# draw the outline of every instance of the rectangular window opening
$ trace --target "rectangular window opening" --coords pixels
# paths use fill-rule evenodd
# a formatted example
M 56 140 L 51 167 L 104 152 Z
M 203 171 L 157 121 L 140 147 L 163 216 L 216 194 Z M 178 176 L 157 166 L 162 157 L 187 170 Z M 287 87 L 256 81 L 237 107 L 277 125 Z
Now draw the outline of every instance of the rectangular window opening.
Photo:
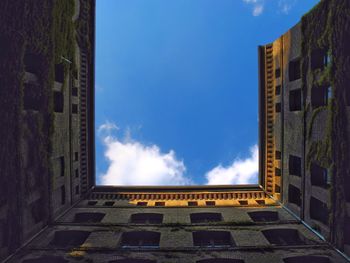
M 301 78 L 301 70 L 300 59 L 297 59 L 290 62 L 289 63 L 289 81 L 294 81 Z
M 331 184 L 331 182 L 328 174 L 328 170 L 325 168 L 324 168 L 313 162 L 312 161 L 310 170 L 311 176 L 311 184 L 315 186 L 318 186 L 324 188 L 328 188 Z
M 291 90 L 289 93 L 289 107 L 290 111 L 300 111 L 302 108 L 302 102 L 301 89 L 297 89 L 295 90 Z
M 310 202 L 310 217 L 315 220 L 319 221 L 326 225 L 328 225 L 328 221 L 329 215 L 327 205 L 321 201 L 313 197 L 311 197 Z
M 289 202 L 294 204 L 300 207 L 301 205 L 301 193 L 300 189 L 296 187 L 293 185 L 289 184 L 288 191 L 288 198 Z
M 289 173 L 290 175 L 294 175 L 300 177 L 301 177 L 302 165 L 302 161 L 300 157 L 292 155 L 289 155 Z

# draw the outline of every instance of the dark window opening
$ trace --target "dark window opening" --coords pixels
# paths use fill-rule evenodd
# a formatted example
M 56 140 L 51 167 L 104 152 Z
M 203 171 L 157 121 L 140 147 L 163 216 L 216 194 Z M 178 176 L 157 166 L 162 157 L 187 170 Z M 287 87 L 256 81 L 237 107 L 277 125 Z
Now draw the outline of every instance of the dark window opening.
M 59 162 L 60 176 L 63 177 L 65 176 L 65 161 L 64 156 L 60 156 L 62 157 L 59 157 Z
M 275 112 L 277 113 L 281 112 L 281 103 L 276 103 L 275 106 Z
M 51 245 L 63 247 L 78 246 L 82 245 L 88 237 L 90 233 L 91 232 L 86 231 L 70 230 L 65 230 L 61 231 L 56 231 L 54 235 L 54 239 L 51 241 Z
M 310 171 L 311 175 L 311 184 L 315 186 L 320 186 L 318 187 L 326 188 L 330 186 L 331 185 L 330 178 L 328 175 L 328 173 L 327 169 L 320 166 L 315 163 L 311 163 L 311 167 Z
M 281 151 L 275 151 L 275 159 L 277 160 L 281 160 Z
M 240 200 L 238 201 L 240 205 L 248 205 L 248 201 L 246 200 Z
M 346 97 L 346 105 L 349 106 L 350 106 L 350 89 L 346 89 L 346 95 L 345 93 Z
M 159 247 L 160 239 L 160 235 L 162 235 L 158 232 L 148 231 L 132 231 L 130 232 L 126 232 L 122 234 L 121 245 L 123 247 Z
M 61 257 L 57 256 L 42 256 L 42 257 L 30 259 L 25 259 L 27 260 L 22 261 L 22 263 L 55 263 L 68 263 L 69 261 Z
M 328 65 L 331 61 L 330 56 L 326 53 L 328 53 L 326 49 L 316 49 L 311 52 L 311 69 L 313 70 L 318 69 L 322 69 Z
M 42 69 L 42 65 L 44 65 L 43 60 L 43 59 L 40 55 L 31 53 L 26 53 L 24 57 L 24 61 L 25 71 L 38 75 L 41 73 Z
M 276 167 L 275 170 L 275 176 L 281 176 L 281 169 Z
M 125 259 L 122 259 L 110 261 L 107 262 L 109 263 L 156 263 L 156 260 L 142 259 L 129 258 Z
M 78 184 L 75 188 L 75 193 L 76 195 L 79 194 L 79 186 Z
M 301 158 L 293 155 L 289 155 L 289 174 L 301 177 L 302 165 L 302 163 Z
M 79 156 L 78 152 L 75 152 L 74 155 L 74 161 L 78 161 L 79 160 Z
M 344 185 L 344 189 L 350 189 L 350 179 L 349 175 L 347 176 L 345 176 L 344 181 L 345 179 Z M 350 191 L 345 191 L 345 200 L 348 202 L 350 202 Z
M 78 112 L 78 105 L 76 104 L 72 104 L 72 112 L 73 114 L 77 114 Z
M 113 206 L 115 202 L 113 201 L 108 201 L 104 202 L 103 206 Z
M 54 107 L 54 111 L 60 113 L 62 113 L 64 109 L 64 98 L 63 93 L 58 91 L 54 91 L 53 93 Z
M 288 188 L 288 198 L 289 202 L 295 204 L 299 206 L 301 206 L 301 193 L 300 189 L 290 184 Z
M 350 217 L 347 217 L 345 220 L 344 235 L 344 243 L 348 245 L 350 245 Z
M 248 214 L 254 222 L 265 222 L 278 221 L 279 217 L 278 216 L 278 212 L 272 211 L 256 211 L 252 212 L 248 212 Z
M 311 103 L 313 108 L 317 108 L 319 107 L 326 106 L 330 101 L 332 97 L 332 87 L 328 86 L 313 86 L 311 92 Z
M 61 195 L 61 204 L 64 205 L 65 203 L 66 197 L 65 186 L 64 185 L 60 187 Z
M 147 206 L 148 202 L 137 202 L 137 206 Z
M 265 200 L 255 200 L 258 205 L 265 205 Z
M 281 69 L 279 68 L 278 67 L 275 71 L 275 78 L 280 78 L 281 74 Z
M 31 214 L 35 224 L 39 223 L 39 222 L 44 220 L 45 214 L 44 203 L 42 198 L 41 198 L 37 200 L 31 205 Z
M 194 246 L 205 247 L 216 247 L 231 246 L 235 245 L 232 238 L 230 232 L 226 231 L 196 231 L 192 233 Z
M 275 245 L 302 245 L 306 244 L 306 243 L 303 237 L 299 234 L 298 230 L 294 229 L 270 229 L 268 230 L 263 230 L 262 232 L 263 234 L 270 244 Z
M 0 234 L 1 232 L 0 239 L 0 248 L 8 246 L 8 242 L 9 240 L 8 235 L 8 231 L 7 222 L 3 221 L 5 220 L 0 220 Z
M 219 222 L 223 220 L 221 213 L 217 213 L 205 212 L 203 213 L 194 213 L 190 214 L 190 217 L 191 223 L 200 223 L 215 222 Z
M 34 110 L 39 111 L 42 104 L 42 96 L 40 91 L 40 87 L 38 84 L 32 83 L 26 83 L 24 84 L 23 101 L 23 106 L 25 110 Z
M 275 88 L 275 95 L 280 95 L 281 93 L 281 85 L 277 85 Z
M 72 96 L 78 96 L 78 88 L 74 87 L 72 89 Z
M 196 263 L 243 263 L 246 261 L 239 259 L 235 259 L 219 258 L 215 258 L 211 259 L 207 259 L 201 260 L 196 261 Z
M 283 259 L 283 262 L 286 263 L 301 263 L 305 262 L 310 263 L 331 263 L 330 259 L 328 257 L 320 256 L 293 256 L 295 257 L 291 257 Z
M 275 184 L 275 192 L 277 193 L 281 193 L 281 189 L 279 185 Z
M 289 93 L 289 110 L 292 111 L 300 111 L 302 108 L 302 104 L 301 89 L 297 89 L 295 90 L 291 90 Z
M 215 206 L 216 204 L 216 202 L 214 201 L 206 201 L 206 206 Z
M 293 81 L 301 78 L 301 71 L 300 67 L 301 67 L 300 63 L 300 59 L 296 59 L 298 60 L 294 60 L 290 62 L 289 63 L 289 81 Z
M 310 202 L 310 217 L 315 220 L 317 220 L 321 222 L 326 225 L 328 225 L 328 219 L 329 215 L 327 206 L 328 205 L 313 197 L 311 197 Z
M 188 206 L 198 206 L 198 202 L 194 201 L 189 201 L 188 204 Z
M 138 213 L 136 214 L 132 214 L 130 220 L 131 223 L 140 224 L 161 224 L 163 221 L 163 214 L 153 213 Z
M 56 64 L 55 67 L 55 81 L 58 82 L 63 83 L 64 79 L 64 65 L 62 64 Z
M 105 215 L 105 213 L 91 212 L 83 212 L 81 213 L 76 213 L 74 219 L 74 223 L 94 223 L 101 222 Z
M 75 169 L 75 178 L 78 178 L 79 176 L 79 170 L 77 169 Z
M 97 201 L 88 201 L 88 205 L 91 206 L 93 206 L 97 204 Z
M 165 206 L 165 202 L 155 202 L 155 206 Z

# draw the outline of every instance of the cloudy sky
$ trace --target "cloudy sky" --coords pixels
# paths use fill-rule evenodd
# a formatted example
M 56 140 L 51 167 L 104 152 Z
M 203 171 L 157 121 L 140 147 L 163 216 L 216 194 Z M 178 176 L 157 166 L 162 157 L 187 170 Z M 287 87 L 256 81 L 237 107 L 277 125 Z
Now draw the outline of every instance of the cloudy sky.
M 271 42 L 298 22 L 303 14 L 313 7 L 319 0 L 97 0 L 96 68 L 96 164 L 97 184 L 114 185 L 148 185 L 235 184 L 257 183 L 258 165 L 258 114 L 257 100 L 258 90 L 257 46 Z

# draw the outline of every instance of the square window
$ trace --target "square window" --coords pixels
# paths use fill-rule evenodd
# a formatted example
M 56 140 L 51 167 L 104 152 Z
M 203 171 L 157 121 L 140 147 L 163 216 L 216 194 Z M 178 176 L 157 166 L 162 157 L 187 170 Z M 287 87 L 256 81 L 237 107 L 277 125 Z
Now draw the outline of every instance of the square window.
M 301 78 L 300 59 L 297 59 L 290 62 L 289 63 L 289 81 L 294 81 Z
M 277 160 L 281 160 L 281 151 L 275 151 L 275 159 Z
M 238 201 L 240 205 L 248 205 L 248 201 L 246 200 L 240 200 Z
M 97 204 L 97 201 L 88 201 L 88 205 L 91 206 L 93 206 Z
M 280 78 L 281 76 L 281 72 L 280 68 L 277 68 L 275 71 L 275 78 Z
M 216 202 L 214 201 L 206 201 L 206 206 L 215 206 L 216 204 Z
M 281 111 L 281 103 L 276 103 L 275 106 L 275 111 L 276 113 L 280 113 Z
M 279 85 L 275 87 L 275 95 L 280 95 L 281 93 L 281 85 Z
M 78 96 L 78 88 L 74 87 L 72 89 L 72 96 Z
M 64 100 L 63 93 L 58 91 L 54 91 L 53 93 L 54 107 L 54 111 L 58 113 L 62 113 L 64 109 Z
M 301 158 L 293 155 L 289 155 L 289 173 L 290 175 L 301 176 L 302 167 L 302 163 Z
M 72 112 L 73 114 L 77 114 L 78 112 L 78 105 L 76 104 L 72 104 Z
M 289 110 L 292 111 L 300 111 L 302 107 L 302 102 L 301 89 L 297 89 L 295 90 L 291 90 L 289 93 Z

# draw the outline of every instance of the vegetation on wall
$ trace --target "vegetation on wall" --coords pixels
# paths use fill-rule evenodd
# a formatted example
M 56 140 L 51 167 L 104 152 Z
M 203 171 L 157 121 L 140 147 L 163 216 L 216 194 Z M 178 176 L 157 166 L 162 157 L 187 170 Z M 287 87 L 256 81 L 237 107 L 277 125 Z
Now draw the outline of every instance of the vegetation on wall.
M 321 0 L 321 2 L 302 18 L 302 75 L 304 98 L 306 98 L 312 86 L 316 87 L 320 87 L 324 85 L 330 85 L 332 89 L 332 97 L 327 106 L 315 109 L 311 109 L 309 100 L 305 101 L 306 108 L 310 109 L 306 114 L 306 119 L 308 123 L 307 128 L 306 168 L 310 173 L 310 165 L 312 161 L 316 161 L 320 165 L 328 169 L 332 182 L 330 208 L 330 226 L 334 231 L 331 236 L 331 241 L 338 245 L 342 244 L 343 236 L 342 230 L 344 226 L 345 187 L 344 182 L 344 176 L 350 176 L 349 166 L 346 163 L 350 160 L 349 151 L 350 149 L 347 134 L 346 101 L 346 85 L 350 81 L 348 73 L 350 69 L 350 61 L 347 59 L 350 54 L 349 47 L 346 46 L 350 38 L 350 2 L 346 0 Z M 327 50 L 328 55 L 331 59 L 331 63 L 322 69 L 311 70 L 310 65 L 311 55 L 313 50 Z M 314 122 L 320 112 L 326 110 L 327 116 L 327 121 L 325 131 L 325 137 L 321 140 L 313 142 L 312 137 Z

